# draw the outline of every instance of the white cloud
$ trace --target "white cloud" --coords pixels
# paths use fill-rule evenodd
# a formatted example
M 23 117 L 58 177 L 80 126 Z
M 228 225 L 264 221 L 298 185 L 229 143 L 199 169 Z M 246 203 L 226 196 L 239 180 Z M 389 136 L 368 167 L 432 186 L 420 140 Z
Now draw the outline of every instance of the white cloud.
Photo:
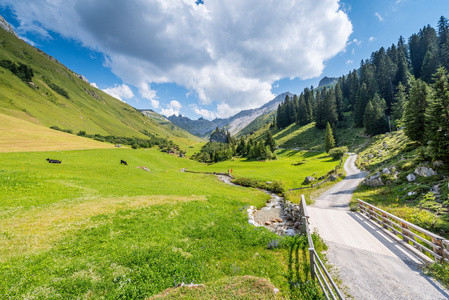
M 376 11 L 375 16 L 378 17 L 379 21 L 383 21 L 383 17 L 377 12 Z
M 215 113 L 203 108 L 201 108 L 194 104 L 192 104 L 191 107 L 193 111 L 197 114 L 202 116 L 203 117 L 207 119 L 212 120 L 218 117 L 217 116 Z
M 179 112 L 182 107 L 181 102 L 180 104 L 177 100 L 173 100 L 168 104 L 166 109 L 162 108 L 160 113 L 167 117 L 173 115 L 179 116 Z
M 125 84 L 121 84 L 123 85 L 116 85 L 113 87 L 107 88 L 102 90 L 113 97 L 114 97 L 122 101 L 124 101 L 123 98 L 128 99 L 130 99 L 134 97 L 134 95 L 130 87 Z
M 195 4 L 196 0 L 139 0 L 117 1 L 104 0 L 88 1 L 78 0 L 62 1 L 35 0 L 31 1 L 4 0 L 19 18 L 21 30 L 39 32 L 44 36 L 53 31 L 77 41 L 105 55 L 105 63 L 122 81 L 139 89 L 139 93 L 154 105 L 159 106 L 155 92 L 151 90 L 150 85 L 160 83 L 174 83 L 183 86 L 198 96 L 200 104 L 216 104 L 220 116 L 228 116 L 231 112 L 259 106 L 275 97 L 271 92 L 272 83 L 283 78 L 299 78 L 306 79 L 319 76 L 324 68 L 324 62 L 344 50 L 352 30 L 352 25 L 345 11 L 341 9 L 339 0 L 301 0 L 280 2 L 268 0 L 209 0 L 200 5 Z
M 370 37 L 369 40 L 369 42 L 372 42 L 376 39 L 374 37 Z
M 91 83 L 90 84 L 90 85 L 96 88 L 98 88 L 97 84 L 93 82 Z
M 348 60 L 347 59 L 346 64 L 352 64 L 354 62 L 352 60 Z
M 350 43 L 348 44 L 352 44 L 353 43 L 357 45 L 358 46 L 360 46 L 362 43 L 363 42 L 357 39 L 352 39 L 354 40 Z

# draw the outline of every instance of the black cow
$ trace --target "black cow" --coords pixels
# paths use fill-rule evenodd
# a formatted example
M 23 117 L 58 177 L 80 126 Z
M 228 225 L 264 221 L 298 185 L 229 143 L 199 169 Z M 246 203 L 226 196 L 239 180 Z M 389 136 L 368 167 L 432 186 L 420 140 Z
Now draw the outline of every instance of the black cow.
M 126 161 L 122 160 L 121 161 L 120 163 L 126 165 L 128 165 Z
M 48 158 L 46 159 L 49 163 L 60 164 L 62 163 L 60 162 L 62 161 Z

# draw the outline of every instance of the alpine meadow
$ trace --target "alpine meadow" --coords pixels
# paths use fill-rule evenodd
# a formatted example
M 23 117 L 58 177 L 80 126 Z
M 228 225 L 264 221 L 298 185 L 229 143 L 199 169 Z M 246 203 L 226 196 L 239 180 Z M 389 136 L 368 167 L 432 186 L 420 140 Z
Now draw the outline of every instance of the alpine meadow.
M 116 1 L 65 2 L 0 0 L 0 237 L 0 299 L 448 299 L 449 294 L 449 19 L 441 15 L 449 6 L 440 0 L 431 8 L 410 0 L 367 4 L 349 0 L 290 1 L 283 3 L 247 1 Z

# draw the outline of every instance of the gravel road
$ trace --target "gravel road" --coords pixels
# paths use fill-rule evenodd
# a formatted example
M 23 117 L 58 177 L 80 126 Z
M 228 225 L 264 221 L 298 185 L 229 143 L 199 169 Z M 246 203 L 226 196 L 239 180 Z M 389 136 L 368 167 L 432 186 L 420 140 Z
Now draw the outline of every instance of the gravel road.
M 338 183 L 315 200 L 315 205 L 308 207 L 311 226 L 316 229 L 329 247 L 327 254 L 330 263 L 335 266 L 338 275 L 344 286 L 343 290 L 355 299 L 449 299 L 449 292 L 433 279 L 423 274 L 419 268 L 426 259 L 422 256 L 411 250 L 393 236 L 358 213 L 349 211 L 349 202 L 356 187 L 366 176 L 355 167 L 356 155 L 352 154 L 347 160 L 344 166 L 347 175 L 345 180 Z

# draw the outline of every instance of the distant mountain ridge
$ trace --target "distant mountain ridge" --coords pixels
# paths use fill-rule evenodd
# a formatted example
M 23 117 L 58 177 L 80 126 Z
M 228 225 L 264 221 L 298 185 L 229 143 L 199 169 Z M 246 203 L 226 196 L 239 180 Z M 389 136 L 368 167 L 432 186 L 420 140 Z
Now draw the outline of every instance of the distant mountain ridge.
M 235 135 L 254 120 L 262 115 L 275 110 L 282 101 L 284 101 L 286 96 L 293 97 L 293 94 L 286 92 L 279 95 L 269 102 L 258 108 L 241 111 L 235 115 L 228 118 L 218 118 L 211 121 L 201 118 L 197 120 L 191 120 L 190 118 L 180 115 L 179 116 L 173 115 L 168 118 L 172 123 L 184 129 L 192 134 L 202 137 L 209 135 L 217 127 L 221 128 L 225 127 L 230 131 L 231 135 Z

